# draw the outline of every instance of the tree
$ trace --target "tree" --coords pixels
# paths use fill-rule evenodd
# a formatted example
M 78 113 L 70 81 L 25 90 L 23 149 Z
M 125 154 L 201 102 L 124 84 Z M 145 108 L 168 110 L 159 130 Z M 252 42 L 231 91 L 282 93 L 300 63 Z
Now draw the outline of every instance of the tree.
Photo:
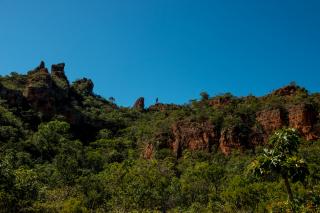
M 263 154 L 257 157 L 250 165 L 249 169 L 253 171 L 254 174 L 261 177 L 265 177 L 271 174 L 279 176 L 283 178 L 284 182 L 287 192 L 288 196 L 288 200 L 293 204 L 293 195 L 290 184 L 290 180 L 293 182 L 301 181 L 300 182 L 304 183 L 306 177 L 309 173 L 307 166 L 303 159 L 297 155 L 298 153 L 298 148 L 300 141 L 299 135 L 295 129 L 291 128 L 285 128 L 277 131 L 270 137 L 269 142 L 273 149 L 264 149 Z
M 202 100 L 208 100 L 209 98 L 209 94 L 206 92 L 204 91 L 200 93 L 201 99 Z
M 68 123 L 61 121 L 51 121 L 47 123 L 41 123 L 38 128 L 38 131 L 31 137 L 31 141 L 34 145 L 40 154 L 41 161 L 42 160 L 51 160 L 58 152 L 58 150 L 61 144 L 69 140 L 69 132 L 70 126 Z

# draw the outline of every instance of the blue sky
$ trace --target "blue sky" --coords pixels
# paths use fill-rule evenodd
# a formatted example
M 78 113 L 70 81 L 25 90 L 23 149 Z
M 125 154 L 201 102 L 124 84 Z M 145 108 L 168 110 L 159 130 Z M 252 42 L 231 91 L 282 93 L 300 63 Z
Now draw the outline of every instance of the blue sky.
M 95 84 L 95 92 L 107 98 L 113 96 L 118 104 L 125 106 L 131 105 L 139 96 L 145 96 L 147 104 L 152 104 L 157 96 L 160 102 L 186 103 L 191 99 L 198 98 L 201 91 L 206 91 L 211 95 L 227 92 L 240 96 L 251 94 L 263 95 L 294 80 L 311 91 L 320 91 L 319 77 L 320 69 L 320 0 L 314 0 L 161 0 L 0 0 L 0 74 L 5 75 L 12 71 L 25 72 L 38 65 L 43 59 L 49 67 L 53 63 L 65 62 L 67 75 L 71 81 L 83 77 L 91 78 Z

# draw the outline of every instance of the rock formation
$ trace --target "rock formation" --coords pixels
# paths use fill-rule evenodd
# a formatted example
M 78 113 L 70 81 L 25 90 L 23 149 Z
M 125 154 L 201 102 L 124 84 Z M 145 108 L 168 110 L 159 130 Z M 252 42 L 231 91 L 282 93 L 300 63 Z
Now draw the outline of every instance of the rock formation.
M 216 107 L 222 107 L 226 105 L 227 105 L 232 102 L 232 101 L 231 97 L 227 96 L 225 97 L 217 97 L 208 101 L 209 105 Z
M 65 67 L 65 63 L 58 63 L 60 64 L 56 64 L 52 65 L 51 70 L 51 76 L 53 80 L 55 80 L 58 85 L 59 86 L 65 89 L 68 89 L 69 87 L 69 82 L 65 74 L 64 67 Z
M 44 62 L 41 62 L 39 66 L 32 71 L 29 72 L 27 76 L 27 85 L 24 91 L 23 90 L 23 95 L 32 106 L 36 109 L 43 113 L 44 116 L 51 116 L 54 112 L 54 108 L 55 102 L 54 97 L 53 99 L 52 81 L 51 77 L 48 71 L 45 67 Z
M 216 130 L 213 125 L 208 122 L 203 122 L 201 123 L 195 122 L 182 121 L 175 124 L 172 128 L 173 136 L 173 140 L 170 145 L 177 157 L 180 157 L 184 149 L 187 149 L 192 151 L 197 150 L 201 150 L 210 151 L 212 145 L 217 143 L 219 136 Z
M 285 111 L 281 109 L 272 109 L 268 110 L 265 110 L 261 111 L 256 114 L 256 120 L 261 126 L 264 132 L 264 142 L 266 143 L 268 139 L 269 135 L 270 135 L 276 130 L 286 125 L 287 125 L 287 120 Z
M 252 96 L 238 98 L 228 94 L 200 101 L 193 105 L 181 105 L 157 103 L 145 109 L 144 97 L 138 98 L 134 104 L 133 109 L 146 113 L 150 113 L 150 117 L 158 114 L 166 118 L 173 116 L 167 120 L 171 123 L 169 127 L 165 125 L 165 131 L 155 132 L 152 136 L 153 144 L 148 142 L 144 148 L 143 157 L 151 158 L 157 149 L 170 149 L 179 158 L 184 150 L 203 150 L 208 152 L 212 151 L 212 147 L 218 148 L 226 155 L 235 149 L 253 148 L 258 145 L 266 144 L 270 135 L 276 130 L 286 126 L 296 128 L 306 140 L 319 140 L 320 132 L 319 112 L 320 104 L 320 94 L 310 94 L 303 88 L 292 84 L 279 89 L 268 95 L 261 98 Z M 126 128 L 127 122 L 122 123 L 111 119 L 105 119 L 109 116 L 100 116 L 119 109 L 115 104 L 109 102 L 93 93 L 94 83 L 89 79 L 83 78 L 74 82 L 70 85 L 65 73 L 65 64 L 61 63 L 52 65 L 50 74 L 43 61 L 36 68 L 30 71 L 25 75 L 20 75 L 16 73 L 0 78 L 0 97 L 5 105 L 9 107 L 34 129 L 42 121 L 46 121 L 56 118 L 63 119 L 69 122 L 71 126 L 86 137 L 88 136 L 87 129 L 94 137 L 94 132 L 104 128 L 114 132 L 122 128 Z M 209 120 L 215 120 L 215 126 Z M 203 118 L 202 109 L 205 110 Z
M 75 80 L 77 81 L 73 82 L 72 87 L 74 90 L 82 94 L 90 95 L 94 93 L 93 92 L 94 85 L 92 81 L 92 80 L 85 78 L 81 78 L 83 79 Z
M 289 85 L 276 90 L 275 91 L 271 93 L 271 95 L 286 96 L 292 96 L 296 94 L 296 93 L 300 91 L 301 92 L 302 92 L 306 93 L 307 91 L 305 89 L 301 88 L 298 86 L 294 84 L 291 84 Z
M 311 105 L 305 104 L 299 104 L 289 108 L 288 111 L 289 126 L 295 128 L 300 132 L 302 136 L 306 138 L 306 140 L 314 140 L 318 139 L 318 138 L 314 132 L 313 127 L 316 122 L 317 116 L 317 114 L 315 110 Z
M 145 106 L 144 103 L 144 97 L 139 97 L 141 98 L 138 98 L 135 102 L 133 106 L 133 109 L 140 110 L 138 111 L 143 111 Z

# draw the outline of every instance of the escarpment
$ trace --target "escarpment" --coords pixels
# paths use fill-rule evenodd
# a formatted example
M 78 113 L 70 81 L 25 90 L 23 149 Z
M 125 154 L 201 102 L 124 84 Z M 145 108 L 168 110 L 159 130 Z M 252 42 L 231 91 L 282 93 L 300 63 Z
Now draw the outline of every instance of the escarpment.
M 113 137 L 122 137 L 126 136 L 125 140 L 132 140 L 141 150 L 141 156 L 148 159 L 159 156 L 164 152 L 169 150 L 175 157 L 180 158 L 185 151 L 200 151 L 209 153 L 218 150 L 227 156 L 234 150 L 248 150 L 266 144 L 270 135 L 279 128 L 290 127 L 297 129 L 306 142 L 319 139 L 320 133 L 319 111 L 320 107 L 320 94 L 311 94 L 305 89 L 294 84 L 289 85 L 274 91 L 267 95 L 262 97 L 249 96 L 245 97 L 236 97 L 229 93 L 210 98 L 206 97 L 183 105 L 160 103 L 156 97 L 156 103 L 150 106 L 145 106 L 145 99 L 141 97 L 137 99 L 132 107 L 120 107 L 115 104 L 115 99 L 109 101 L 93 92 L 94 84 L 89 78 L 82 78 L 70 83 L 65 72 L 65 63 L 53 64 L 50 71 L 46 68 L 45 63 L 41 61 L 40 65 L 25 74 L 12 73 L 6 76 L 0 77 L 0 92 L 1 104 L 7 107 L 20 118 L 29 127 L 35 131 L 39 123 L 54 120 L 63 120 L 69 123 L 75 136 L 89 143 L 95 139 L 96 133 L 103 129 L 107 129 Z
M 294 100 L 295 94 L 300 93 L 307 94 L 306 90 L 292 86 L 287 86 L 274 92 L 266 97 L 258 98 L 243 98 L 243 100 L 253 100 L 258 102 L 267 102 L 266 104 L 262 104 L 255 110 L 253 122 L 249 123 L 248 120 L 250 115 L 243 115 L 239 122 L 235 119 L 229 126 L 218 128 L 213 124 L 207 121 L 195 122 L 185 122 L 178 121 L 172 125 L 171 130 L 173 137 L 167 146 L 173 151 L 174 155 L 179 157 L 184 150 L 194 151 L 199 150 L 211 152 L 213 147 L 217 148 L 227 156 L 234 150 L 239 150 L 253 149 L 257 146 L 267 144 L 269 136 L 275 131 L 283 127 L 291 127 L 297 129 L 302 137 L 306 141 L 313 141 L 319 139 L 320 132 L 319 129 L 319 121 L 318 117 L 319 113 L 317 109 L 318 105 L 314 103 L 309 103 L 309 99 L 301 103 Z M 235 106 L 240 105 L 242 100 L 238 103 L 229 96 L 225 97 L 220 96 L 208 101 L 208 106 L 214 107 L 217 111 L 222 111 L 227 107 L 233 104 Z M 281 102 L 276 104 L 273 101 L 279 97 L 283 98 Z M 271 103 L 265 101 L 272 97 Z M 232 112 L 234 115 L 238 112 Z M 148 153 L 151 153 L 150 148 Z

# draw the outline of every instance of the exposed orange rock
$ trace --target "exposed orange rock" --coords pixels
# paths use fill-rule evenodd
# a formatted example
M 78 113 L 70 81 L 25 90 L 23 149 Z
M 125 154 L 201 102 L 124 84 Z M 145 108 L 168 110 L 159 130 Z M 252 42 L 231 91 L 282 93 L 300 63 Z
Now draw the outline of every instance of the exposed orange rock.
M 44 62 L 40 62 L 42 63 L 34 70 L 29 72 L 28 75 L 28 82 L 26 87 L 24 91 L 23 90 L 23 95 L 28 101 L 32 106 L 41 112 L 44 113 L 44 116 L 51 115 L 54 111 L 55 100 L 54 99 L 52 95 L 52 81 L 50 75 L 48 71 L 45 67 Z
M 276 130 L 286 125 L 287 121 L 286 117 L 286 113 L 281 109 L 274 109 L 270 110 L 265 110 L 261 111 L 256 114 L 256 119 L 257 121 L 261 126 L 265 134 L 264 135 L 264 142 L 267 142 L 267 140 L 270 134 L 271 134 Z
M 299 104 L 288 108 L 288 110 L 289 126 L 294 128 L 297 129 L 306 140 L 315 140 L 319 138 L 316 135 L 313 131 L 313 125 L 315 124 L 316 120 L 317 114 L 313 107 L 311 105 L 303 104 Z
M 185 148 L 192 151 L 197 150 L 203 150 L 210 151 L 212 145 L 218 142 L 219 136 L 216 130 L 212 124 L 208 122 L 200 122 L 202 123 L 195 122 L 181 121 L 172 126 L 173 138 L 174 138 L 170 145 L 175 154 L 179 157 L 182 153 Z
M 141 111 L 144 110 L 145 105 L 144 104 L 144 97 L 139 97 L 141 98 L 138 98 L 135 102 L 133 106 L 134 109 L 141 110 Z
M 291 96 L 295 95 L 298 91 L 302 91 L 307 92 L 305 91 L 301 88 L 300 87 L 293 84 L 294 85 L 288 85 L 279 89 L 275 90 L 271 95 L 287 96 Z
M 241 134 L 241 131 L 239 127 L 236 126 L 234 127 L 227 128 L 222 130 L 221 135 L 219 142 L 219 147 L 222 152 L 226 155 L 230 154 L 231 150 L 234 149 L 238 149 L 248 146 L 248 139 L 246 135 Z

